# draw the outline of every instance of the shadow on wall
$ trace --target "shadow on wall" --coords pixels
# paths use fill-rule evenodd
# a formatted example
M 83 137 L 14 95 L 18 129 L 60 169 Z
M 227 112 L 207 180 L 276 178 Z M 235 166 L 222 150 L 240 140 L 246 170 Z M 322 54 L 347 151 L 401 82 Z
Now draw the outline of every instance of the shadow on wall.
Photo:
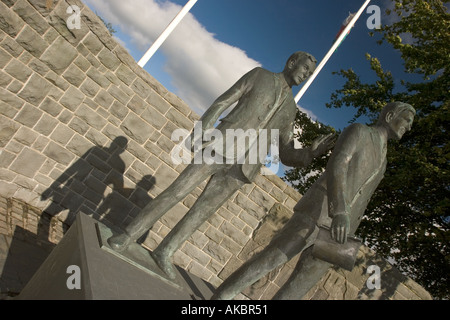
M 51 239 L 55 233 L 55 226 L 59 231 L 61 227 L 60 219 L 64 228 L 63 233 L 67 231 L 79 212 L 92 215 L 94 219 L 103 220 L 120 227 L 128 214 L 134 210 L 140 210 L 153 199 L 147 193 L 155 184 L 155 178 L 150 175 L 143 176 L 134 188 L 124 188 L 124 181 L 125 163 L 120 156 L 126 149 L 128 142 L 126 137 L 118 137 L 112 141 L 109 147 L 92 147 L 71 166 L 60 175 L 49 188 L 45 190 L 41 196 L 42 200 L 52 199 L 50 204 L 42 211 L 18 200 L 12 199 L 7 199 L 6 215 L 12 215 L 12 211 L 24 217 L 24 223 L 31 219 L 37 221 L 37 227 L 33 232 L 15 224 L 12 236 L 0 234 L 0 300 L 17 296 L 48 256 L 55 246 L 55 239 Z
M 93 217 L 98 220 L 105 220 L 117 226 L 121 226 L 124 220 L 131 211 L 137 207 L 142 208 L 152 199 L 147 192 L 154 186 L 156 179 L 150 175 L 144 176 L 136 185 L 136 189 L 124 188 L 124 181 L 125 163 L 120 156 L 126 149 L 128 142 L 127 138 L 120 136 L 113 140 L 109 147 L 101 147 L 95 146 L 90 149 L 71 166 L 57 178 L 51 186 L 42 193 L 41 200 L 51 199 L 52 201 L 48 207 L 44 209 L 40 219 L 44 219 L 49 215 L 51 220 L 55 217 L 64 222 L 65 232 L 75 219 L 78 212 L 82 212 Z M 51 235 L 51 224 L 39 223 L 38 233 L 43 237 Z
M 18 295 L 48 256 L 55 245 L 47 241 L 40 241 L 35 234 L 19 226 L 15 226 L 14 232 L 11 238 L 4 235 L 0 234 L 0 300 L 10 298 Z M 46 223 L 50 223 L 48 220 Z

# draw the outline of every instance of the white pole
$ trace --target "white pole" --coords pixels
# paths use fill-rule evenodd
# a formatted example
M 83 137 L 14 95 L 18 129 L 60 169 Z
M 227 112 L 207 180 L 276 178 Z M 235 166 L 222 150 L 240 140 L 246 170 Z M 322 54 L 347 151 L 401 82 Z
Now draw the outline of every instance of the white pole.
M 189 0 L 183 8 L 177 15 L 170 23 L 163 32 L 139 61 L 138 64 L 139 66 L 144 67 L 145 65 L 159 48 L 184 17 L 190 10 L 198 0 Z
M 320 63 L 317 67 L 314 72 L 298 93 L 295 98 L 296 104 L 307 90 L 329 59 L 338 47 L 342 41 L 349 32 L 361 15 L 371 0 L 367 0 L 350 22 L 333 45 L 327 54 Z

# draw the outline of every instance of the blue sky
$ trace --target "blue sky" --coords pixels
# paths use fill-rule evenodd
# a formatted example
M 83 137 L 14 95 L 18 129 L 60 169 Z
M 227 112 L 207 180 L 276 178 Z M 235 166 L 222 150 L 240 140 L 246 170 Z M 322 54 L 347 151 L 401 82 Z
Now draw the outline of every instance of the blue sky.
M 200 114 L 222 93 L 245 73 L 257 65 L 274 72 L 281 72 L 289 55 L 296 51 L 308 51 L 320 62 L 333 43 L 336 34 L 349 12 L 356 12 L 364 2 L 363 0 L 319 0 L 315 1 L 294 0 L 199 0 L 190 12 L 144 68 L 169 90 L 179 96 L 195 111 Z M 343 86 L 345 80 L 331 72 L 351 68 L 360 75 L 362 81 L 372 81 L 374 76 L 365 57 L 366 52 L 379 58 L 384 68 L 392 71 L 394 75 L 401 74 L 403 67 L 399 54 L 388 45 L 380 46 L 376 44 L 378 37 L 370 37 L 366 22 L 372 16 L 365 11 L 350 34 L 332 57 L 298 104 L 315 119 L 342 130 L 353 116 L 353 108 L 329 109 L 325 107 L 332 93 Z M 156 38 L 187 2 L 187 0 L 135 0 L 131 1 L 117 0 L 84 0 L 86 4 L 95 12 L 113 25 L 117 32 L 115 36 L 128 50 L 137 62 Z M 393 3 L 389 0 L 372 0 L 370 4 L 379 6 L 382 12 L 381 23 L 391 23 L 392 17 L 384 16 L 385 9 Z M 294 86 L 294 95 L 301 89 Z

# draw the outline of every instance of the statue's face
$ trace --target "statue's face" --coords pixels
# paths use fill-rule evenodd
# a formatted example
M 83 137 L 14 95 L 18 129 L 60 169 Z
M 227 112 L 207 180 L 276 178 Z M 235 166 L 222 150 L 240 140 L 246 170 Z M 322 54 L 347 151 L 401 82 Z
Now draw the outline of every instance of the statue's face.
M 311 76 L 315 69 L 316 65 L 311 59 L 307 58 L 303 59 L 299 59 L 296 63 L 292 63 L 289 67 L 288 73 L 290 81 L 292 86 L 297 86 L 307 79 L 310 75 Z
M 405 110 L 399 114 L 394 118 L 391 119 L 388 123 L 390 130 L 390 137 L 397 140 L 400 140 L 406 132 L 411 130 L 412 124 L 414 119 L 414 115 L 411 111 L 407 110 Z

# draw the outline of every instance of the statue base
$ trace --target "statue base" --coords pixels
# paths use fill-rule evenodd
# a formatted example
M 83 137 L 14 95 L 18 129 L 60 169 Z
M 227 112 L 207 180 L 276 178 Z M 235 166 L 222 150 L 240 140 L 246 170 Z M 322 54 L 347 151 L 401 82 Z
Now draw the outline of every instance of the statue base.
M 110 248 L 106 240 L 115 233 L 112 229 L 80 212 L 74 223 L 57 246 L 53 250 L 16 299 L 29 299 L 68 300 L 73 299 L 88 300 L 207 300 L 213 295 L 214 286 L 178 267 L 176 279 L 172 280 L 168 278 L 151 257 L 150 252 L 139 244 L 134 243 L 121 253 L 116 252 Z

